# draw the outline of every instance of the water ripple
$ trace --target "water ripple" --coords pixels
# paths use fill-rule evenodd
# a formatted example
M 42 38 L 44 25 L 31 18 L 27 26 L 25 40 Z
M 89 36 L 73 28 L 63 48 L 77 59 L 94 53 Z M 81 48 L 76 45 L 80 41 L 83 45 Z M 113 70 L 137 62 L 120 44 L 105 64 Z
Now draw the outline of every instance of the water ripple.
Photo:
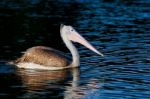
M 131 1 L 119 0 L 78 0 L 73 1 L 67 0 L 60 0 L 56 1 L 50 0 L 45 1 L 41 0 L 14 1 L 6 0 L 1 0 L 0 3 L 1 14 L 0 12 L 1 33 L 5 35 L 1 35 L 0 64 L 0 76 L 1 80 L 0 87 L 0 98 L 4 98 L 8 97 L 15 98 L 38 98 L 45 99 L 49 98 L 60 99 L 110 99 L 119 99 L 149 99 L 150 87 L 150 59 L 149 55 L 150 49 L 150 16 L 150 0 L 135 0 Z M 95 46 L 100 51 L 106 56 L 103 57 L 99 56 L 82 46 L 76 44 L 79 50 L 81 63 L 79 69 L 71 69 L 64 71 L 48 71 L 24 70 L 20 70 L 11 65 L 8 65 L 7 62 L 18 57 L 29 47 L 37 45 L 43 45 L 50 46 L 63 51 L 67 53 L 67 55 L 71 56 L 61 40 L 59 34 L 60 23 L 69 24 L 74 26 L 76 30 Z

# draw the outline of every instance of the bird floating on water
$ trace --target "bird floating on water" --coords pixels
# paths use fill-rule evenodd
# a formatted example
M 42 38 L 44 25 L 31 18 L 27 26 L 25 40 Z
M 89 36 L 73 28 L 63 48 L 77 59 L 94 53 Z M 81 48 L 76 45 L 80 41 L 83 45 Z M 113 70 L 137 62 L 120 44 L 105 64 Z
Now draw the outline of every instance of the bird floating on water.
M 53 70 L 57 70 L 69 68 L 74 67 L 78 67 L 80 63 L 79 56 L 79 54 L 76 48 L 73 44 L 72 42 L 77 42 L 81 44 L 98 54 L 102 56 L 103 56 L 103 54 L 97 50 L 86 40 L 71 26 L 63 25 L 61 23 L 60 30 L 60 34 L 62 39 L 66 46 L 70 51 L 72 55 L 72 62 L 69 61 L 62 52 L 49 47 L 42 46 L 38 46 L 32 47 L 28 49 L 27 50 L 22 56 L 23 57 L 18 58 L 15 62 L 16 66 L 20 68 L 36 69 Z

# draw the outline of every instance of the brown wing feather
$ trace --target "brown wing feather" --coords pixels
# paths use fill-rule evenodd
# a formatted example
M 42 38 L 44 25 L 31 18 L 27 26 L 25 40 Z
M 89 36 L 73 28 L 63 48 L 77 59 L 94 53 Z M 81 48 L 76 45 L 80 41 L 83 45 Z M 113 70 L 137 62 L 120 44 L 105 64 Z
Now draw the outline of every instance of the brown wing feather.
M 42 65 L 49 66 L 56 66 L 58 67 L 67 66 L 69 63 L 64 54 L 61 53 L 61 52 L 48 47 L 41 46 L 37 46 L 35 47 L 29 48 L 22 57 L 16 60 L 17 63 L 24 62 L 31 62 Z

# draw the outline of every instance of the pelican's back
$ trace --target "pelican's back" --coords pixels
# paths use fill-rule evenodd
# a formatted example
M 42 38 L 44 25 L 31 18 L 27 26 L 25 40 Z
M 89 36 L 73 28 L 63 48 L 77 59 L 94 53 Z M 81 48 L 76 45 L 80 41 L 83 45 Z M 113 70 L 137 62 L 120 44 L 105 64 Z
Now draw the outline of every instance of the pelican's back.
M 35 47 L 29 48 L 22 57 L 17 59 L 16 62 L 17 63 L 33 63 L 46 66 L 51 66 L 60 67 L 64 67 L 68 65 L 69 63 L 70 62 L 66 59 L 65 55 L 58 51 L 54 49 L 47 47 L 41 46 L 37 46 Z

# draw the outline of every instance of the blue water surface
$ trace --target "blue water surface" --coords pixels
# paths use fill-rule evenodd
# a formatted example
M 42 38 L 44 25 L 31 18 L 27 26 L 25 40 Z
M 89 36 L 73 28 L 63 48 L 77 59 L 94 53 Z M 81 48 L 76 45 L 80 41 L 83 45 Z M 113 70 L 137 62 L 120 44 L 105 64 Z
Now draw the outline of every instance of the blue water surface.
M 1 0 L 0 3 L 0 33 L 1 31 L 0 41 L 0 99 L 8 98 L 21 99 L 150 99 L 150 0 L 72 0 L 29 0 L 21 1 Z M 61 50 L 71 57 L 70 53 L 64 44 L 60 37 L 59 28 L 62 23 L 67 25 L 71 25 L 85 38 L 100 51 L 104 54 L 104 58 L 92 52 L 79 44 L 75 44 L 80 54 L 80 67 L 66 70 L 56 71 L 30 70 L 19 69 L 12 65 L 8 64 L 8 62 L 17 58 L 20 57 L 27 48 L 34 46 L 40 45 L 52 47 Z

